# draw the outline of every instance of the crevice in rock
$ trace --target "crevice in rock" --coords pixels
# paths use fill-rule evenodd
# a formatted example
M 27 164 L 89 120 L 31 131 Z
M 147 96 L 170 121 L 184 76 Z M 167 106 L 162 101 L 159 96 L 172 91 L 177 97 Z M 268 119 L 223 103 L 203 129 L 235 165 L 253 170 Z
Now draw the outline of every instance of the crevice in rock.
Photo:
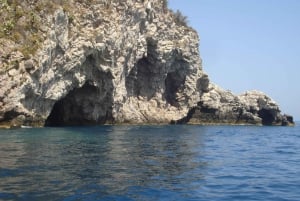
M 45 126 L 64 126 L 93 125 L 111 123 L 113 122 L 112 111 L 112 107 L 113 101 L 112 92 L 111 88 L 112 84 L 110 79 L 105 79 L 102 86 L 94 86 L 92 82 L 88 81 L 80 88 L 76 88 L 71 91 L 63 98 L 55 103 L 50 114 L 45 122 Z

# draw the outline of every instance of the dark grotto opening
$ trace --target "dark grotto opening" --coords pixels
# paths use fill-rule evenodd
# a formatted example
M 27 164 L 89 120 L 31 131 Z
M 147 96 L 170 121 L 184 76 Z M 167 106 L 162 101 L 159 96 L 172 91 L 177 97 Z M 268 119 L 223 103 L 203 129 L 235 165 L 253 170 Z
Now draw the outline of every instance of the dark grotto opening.
M 52 110 L 45 123 L 45 126 L 64 126 L 64 119 L 63 115 L 64 111 L 64 100 L 58 100 L 54 105 Z
M 165 81 L 165 96 L 166 100 L 169 104 L 173 106 L 178 107 L 180 106 L 179 101 L 177 95 L 178 92 L 180 92 L 181 87 L 184 85 L 186 77 L 184 73 L 181 73 L 178 69 L 178 71 L 168 73 L 166 78 Z
M 147 97 L 147 99 L 151 99 L 154 95 L 156 91 L 156 90 L 153 85 L 154 80 L 157 75 L 152 71 L 154 67 L 153 66 L 147 59 L 148 58 L 143 58 L 138 61 L 136 65 L 130 72 L 126 79 L 125 85 L 127 90 L 127 93 L 131 96 L 138 96 Z
M 159 57 L 157 51 L 157 42 L 151 38 L 147 38 L 147 54 L 143 54 L 145 55 L 137 61 L 135 65 L 126 76 L 125 85 L 127 92 L 128 96 L 136 96 L 134 97 L 140 96 L 148 99 L 149 100 L 153 97 L 158 90 L 161 85 L 158 83 L 161 79 L 161 73 L 162 67 L 160 63 L 157 58 Z
M 275 117 L 270 110 L 264 109 L 260 109 L 262 110 L 258 111 L 258 114 L 261 119 L 262 117 L 262 124 L 265 125 L 273 125 L 271 124 L 275 121 Z
M 113 122 L 112 113 L 112 94 L 111 83 L 102 82 L 103 86 L 93 86 L 90 82 L 86 82 L 81 88 L 76 88 L 71 91 L 63 98 L 55 103 L 50 114 L 45 122 L 45 126 L 51 127 L 70 126 L 98 125 L 100 124 L 111 123 Z

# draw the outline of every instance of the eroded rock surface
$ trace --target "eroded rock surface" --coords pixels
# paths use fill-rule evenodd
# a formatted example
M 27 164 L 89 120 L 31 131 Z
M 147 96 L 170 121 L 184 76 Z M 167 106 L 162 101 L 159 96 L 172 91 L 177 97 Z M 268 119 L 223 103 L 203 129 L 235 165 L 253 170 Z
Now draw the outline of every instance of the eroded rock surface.
M 202 62 L 198 51 L 199 39 L 197 33 L 191 28 L 184 25 L 176 20 L 173 13 L 165 7 L 166 0 L 123 1 L 103 0 L 97 0 L 91 5 L 76 1 L 72 1 L 77 11 L 71 15 L 67 8 L 56 6 L 52 14 L 38 15 L 43 22 L 40 28 L 44 39 L 35 54 L 29 57 L 14 48 L 18 44 L 1 39 L 0 51 L 1 55 L 0 84 L 0 124 L 10 127 L 23 125 L 32 126 L 56 126 L 129 123 L 136 124 L 181 122 L 188 123 L 216 123 L 283 124 L 292 121 L 291 117 L 281 116 L 278 106 L 264 94 L 257 92 L 249 92 L 240 96 L 236 96 L 213 85 L 209 85 L 209 79 L 202 69 Z
M 10 70 L 1 72 L 0 115 L 0 122 L 17 126 L 18 124 L 30 125 L 50 126 L 116 123 L 168 123 L 173 119 L 180 119 L 187 113 L 188 109 L 198 102 L 202 93 L 208 86 L 208 78 L 203 72 L 198 47 L 199 38 L 196 32 L 190 28 L 176 23 L 173 14 L 163 6 L 163 1 L 158 0 L 148 1 L 131 1 L 101 1 L 90 7 L 77 3 L 79 12 L 73 17 L 71 22 L 67 12 L 58 7 L 52 16 L 47 17 L 44 28 L 46 38 L 41 47 L 30 59 L 25 59 L 20 52 L 13 52 L 8 57 L 17 60 L 16 66 L 9 66 Z
M 187 116 L 177 121 L 173 121 L 173 123 L 203 124 L 236 124 L 247 125 L 251 124 L 258 125 L 281 125 L 285 126 L 294 124 L 292 116 L 286 115 L 282 115 L 278 105 L 276 102 L 263 93 L 259 91 L 249 91 L 237 96 L 213 84 L 211 84 L 208 92 L 204 93 L 203 94 L 200 101 L 196 106 L 190 109 Z

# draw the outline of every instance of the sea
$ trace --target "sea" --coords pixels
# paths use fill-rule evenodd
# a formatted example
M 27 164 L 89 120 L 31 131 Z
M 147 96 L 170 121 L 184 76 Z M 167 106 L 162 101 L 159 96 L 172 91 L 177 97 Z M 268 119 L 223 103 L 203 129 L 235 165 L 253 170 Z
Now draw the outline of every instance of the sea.
M 133 201 L 300 201 L 300 128 L 298 123 L 293 127 L 251 126 L 210 126 L 188 125 L 136 126 L 105 126 L 83 127 L 39 128 L 27 128 L 4 130 L 0 130 L 0 201 Z

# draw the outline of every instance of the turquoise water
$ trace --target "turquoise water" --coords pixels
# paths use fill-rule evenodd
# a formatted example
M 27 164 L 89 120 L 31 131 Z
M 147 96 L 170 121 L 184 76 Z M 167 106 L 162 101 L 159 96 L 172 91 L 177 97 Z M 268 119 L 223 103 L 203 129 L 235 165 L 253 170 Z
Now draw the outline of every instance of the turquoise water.
M 142 201 L 159 200 L 190 201 L 194 200 L 217 201 L 251 200 L 294 201 L 300 201 L 300 127 L 217 126 L 194 126 L 181 125 L 177 126 L 110 126 L 88 127 L 0 130 L 0 200 L 34 201 L 39 200 L 75 201 L 84 200 L 88 201 L 105 200 L 128 201 L 135 200 Z

